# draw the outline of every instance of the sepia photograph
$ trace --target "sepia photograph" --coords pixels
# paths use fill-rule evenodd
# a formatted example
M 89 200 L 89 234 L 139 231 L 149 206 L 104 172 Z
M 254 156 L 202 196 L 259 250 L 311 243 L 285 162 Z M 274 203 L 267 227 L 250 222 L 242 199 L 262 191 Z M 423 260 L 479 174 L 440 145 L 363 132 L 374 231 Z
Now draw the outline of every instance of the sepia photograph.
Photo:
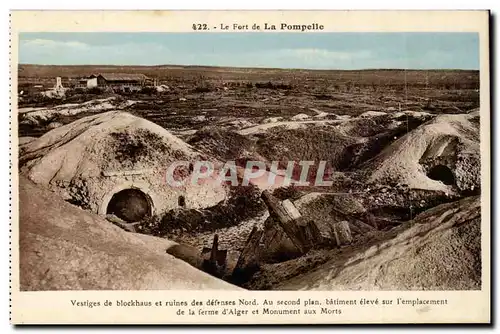
M 91 289 L 167 289 L 176 286 L 164 279 L 164 272 L 192 285 L 237 286 L 247 289 L 392 290 L 438 289 L 461 290 L 481 289 L 479 89 L 478 34 L 469 33 L 379 33 L 265 34 L 103 33 L 25 33 L 20 36 L 18 87 L 19 95 L 21 267 L 21 287 L 26 290 Z
M 171 22 L 185 22 L 181 31 L 142 30 L 138 19 L 134 29 L 108 29 L 96 18 L 96 28 L 88 31 L 66 28 L 51 30 L 25 28 L 17 34 L 15 67 L 15 156 L 17 232 L 14 262 L 18 260 L 18 288 L 25 306 L 34 293 L 67 291 L 78 295 L 54 300 L 54 308 L 98 310 L 116 308 L 168 307 L 179 322 L 215 321 L 215 316 L 282 316 L 321 314 L 314 322 L 332 321 L 328 316 L 352 318 L 360 307 L 360 316 L 378 308 L 396 322 L 407 321 L 400 309 L 413 312 L 411 316 L 445 321 L 445 309 L 463 302 L 466 297 L 479 308 L 470 313 L 471 320 L 488 315 L 483 293 L 489 290 L 489 202 L 489 109 L 488 69 L 484 67 L 484 36 L 479 29 L 378 29 L 357 31 L 347 22 L 344 29 L 331 29 L 321 17 L 306 16 L 302 22 L 283 15 L 274 21 L 222 17 L 203 22 L 198 15 L 173 17 Z M 260 291 L 282 299 L 271 302 Z M 83 13 L 80 22 L 92 23 Z M 154 23 L 164 18 L 152 13 Z M 92 293 L 112 293 L 104 298 Z M 32 319 L 44 319 L 42 312 Z

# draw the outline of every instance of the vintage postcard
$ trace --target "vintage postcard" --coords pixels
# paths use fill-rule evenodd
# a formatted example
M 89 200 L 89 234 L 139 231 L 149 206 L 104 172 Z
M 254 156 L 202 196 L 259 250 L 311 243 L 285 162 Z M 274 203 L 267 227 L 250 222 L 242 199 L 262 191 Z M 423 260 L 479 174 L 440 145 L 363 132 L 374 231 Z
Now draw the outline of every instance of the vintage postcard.
M 12 221 L 11 318 L 12 324 L 382 324 L 405 323 L 490 323 L 490 111 L 489 11 L 12 11 L 11 16 Z

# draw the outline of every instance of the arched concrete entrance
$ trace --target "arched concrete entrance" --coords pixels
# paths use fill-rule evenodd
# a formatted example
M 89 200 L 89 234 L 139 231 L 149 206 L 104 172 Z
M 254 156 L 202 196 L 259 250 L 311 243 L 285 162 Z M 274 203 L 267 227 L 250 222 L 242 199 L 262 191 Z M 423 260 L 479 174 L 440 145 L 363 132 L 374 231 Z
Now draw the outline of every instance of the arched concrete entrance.
M 112 211 L 123 209 L 122 212 L 124 213 L 125 217 L 136 218 L 141 215 L 146 216 L 152 216 L 156 213 L 157 201 L 153 193 L 146 184 L 138 182 L 124 182 L 114 188 L 105 195 L 102 200 L 99 209 L 99 214 L 104 216 Z
M 436 165 L 429 170 L 427 174 L 428 177 L 434 180 L 440 181 L 446 185 L 454 185 L 455 183 L 455 177 L 451 169 L 448 167 L 444 165 Z
M 141 221 L 151 216 L 152 211 L 151 208 L 151 200 L 141 190 L 130 188 L 129 189 L 125 189 L 113 195 L 107 207 L 107 214 L 113 214 L 119 218 L 127 222 L 136 222 Z

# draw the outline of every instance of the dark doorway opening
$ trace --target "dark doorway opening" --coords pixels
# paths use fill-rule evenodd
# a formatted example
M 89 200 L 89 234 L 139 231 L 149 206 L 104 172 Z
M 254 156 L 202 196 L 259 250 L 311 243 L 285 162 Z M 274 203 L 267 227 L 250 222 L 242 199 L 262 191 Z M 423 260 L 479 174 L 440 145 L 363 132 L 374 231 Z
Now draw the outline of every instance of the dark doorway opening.
M 428 177 L 434 180 L 440 181 L 445 184 L 448 185 L 454 185 L 455 183 L 455 178 L 453 173 L 449 167 L 442 165 L 438 165 L 433 167 L 432 167 L 427 174 Z
M 178 206 L 181 207 L 185 207 L 186 203 L 185 202 L 185 197 L 181 195 L 181 196 L 178 197 Z
M 138 222 L 150 216 L 152 208 L 150 201 L 147 195 L 138 189 L 125 189 L 113 195 L 107 207 L 107 214 L 113 214 L 127 222 Z

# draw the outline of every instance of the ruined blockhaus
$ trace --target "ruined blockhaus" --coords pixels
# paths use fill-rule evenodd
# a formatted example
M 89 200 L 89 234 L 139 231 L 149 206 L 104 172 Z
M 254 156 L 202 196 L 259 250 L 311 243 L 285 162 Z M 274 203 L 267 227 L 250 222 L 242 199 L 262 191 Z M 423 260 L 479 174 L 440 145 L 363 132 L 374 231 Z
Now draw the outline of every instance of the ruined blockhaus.
M 127 221 L 136 221 L 146 217 L 159 214 L 178 207 L 199 208 L 212 206 L 225 199 L 227 194 L 225 186 L 215 182 L 203 184 L 187 182 L 182 187 L 174 187 L 166 182 L 166 170 L 173 161 L 187 161 L 210 160 L 210 157 L 203 156 L 190 146 L 161 127 L 151 122 L 124 112 L 112 111 L 105 113 L 86 117 L 48 132 L 41 137 L 20 146 L 20 172 L 36 183 L 45 186 L 61 195 L 69 202 L 101 215 L 112 213 Z M 179 177 L 188 177 L 191 172 L 188 167 L 179 172 Z

